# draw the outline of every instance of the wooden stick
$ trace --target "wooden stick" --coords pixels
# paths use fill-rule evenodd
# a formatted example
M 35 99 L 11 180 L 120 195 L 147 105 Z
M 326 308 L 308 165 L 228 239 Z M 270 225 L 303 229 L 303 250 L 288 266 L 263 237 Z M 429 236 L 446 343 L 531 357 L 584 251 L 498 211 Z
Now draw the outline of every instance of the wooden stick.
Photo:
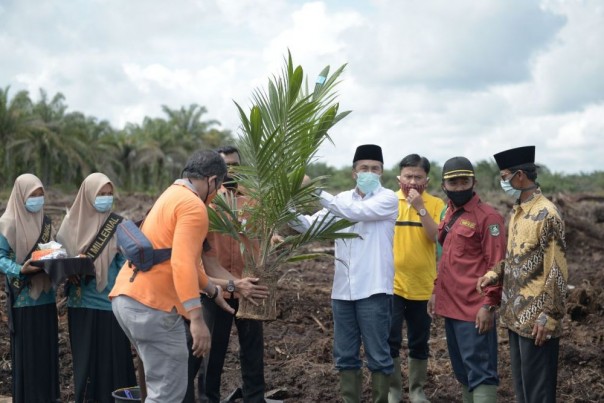
M 312 314 L 308 315 L 316 322 L 324 333 L 327 333 L 327 328 Z

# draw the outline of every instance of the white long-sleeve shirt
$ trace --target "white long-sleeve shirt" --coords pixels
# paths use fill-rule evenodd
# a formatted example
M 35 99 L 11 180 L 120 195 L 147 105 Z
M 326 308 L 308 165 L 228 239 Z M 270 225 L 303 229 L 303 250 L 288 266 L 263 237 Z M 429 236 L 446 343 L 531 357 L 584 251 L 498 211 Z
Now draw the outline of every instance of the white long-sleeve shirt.
M 301 232 L 307 230 L 314 221 L 323 219 L 325 215 L 330 214 L 356 223 L 352 226 L 341 231 L 355 233 L 360 237 L 351 239 L 339 239 L 335 241 L 335 270 L 331 298 L 341 300 L 360 300 L 379 293 L 392 294 L 394 270 L 393 257 L 393 244 L 394 228 L 398 212 L 398 198 L 393 191 L 380 186 L 376 191 L 363 197 L 353 189 L 334 196 L 323 191 L 320 196 L 320 201 L 324 208 L 312 216 L 302 215 L 298 217 L 298 222 L 292 227 Z

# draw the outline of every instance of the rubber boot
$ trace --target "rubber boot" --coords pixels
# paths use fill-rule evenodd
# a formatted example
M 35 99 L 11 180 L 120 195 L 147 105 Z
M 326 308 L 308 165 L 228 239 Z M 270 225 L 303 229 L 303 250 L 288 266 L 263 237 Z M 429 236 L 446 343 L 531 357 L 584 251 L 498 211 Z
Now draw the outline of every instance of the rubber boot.
M 465 403 L 474 403 L 473 398 L 473 393 L 469 391 L 468 387 L 464 385 L 462 385 L 462 402 Z
M 427 367 L 428 361 L 419 359 L 409 358 L 408 363 L 409 372 L 408 376 L 409 380 L 409 395 L 411 403 L 430 403 L 425 394 L 424 390 L 427 380 Z
M 481 384 L 476 387 L 472 392 L 473 398 L 473 403 L 495 403 L 497 400 L 497 385 L 491 385 Z
M 400 403 L 402 395 L 402 384 L 401 361 L 401 357 L 397 357 L 393 359 L 393 365 L 394 367 L 393 372 L 390 377 L 390 382 L 388 398 L 388 403 Z
M 362 373 L 360 368 L 356 370 L 343 370 L 339 372 L 341 397 L 342 397 L 344 403 L 360 403 L 361 399 L 362 381 Z
M 380 372 L 372 372 L 371 376 L 372 386 L 372 403 L 388 403 L 388 395 L 390 383 L 391 376 Z

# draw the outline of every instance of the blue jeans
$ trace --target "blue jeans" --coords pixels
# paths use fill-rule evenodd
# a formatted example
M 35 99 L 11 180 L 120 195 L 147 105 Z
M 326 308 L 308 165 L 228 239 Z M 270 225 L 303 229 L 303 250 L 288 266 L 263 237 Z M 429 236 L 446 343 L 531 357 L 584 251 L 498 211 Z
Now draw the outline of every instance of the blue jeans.
M 397 295 L 392 295 L 392 325 L 389 339 L 390 353 L 393 358 L 399 357 L 402 344 L 402 331 L 404 322 L 407 322 L 407 332 L 409 353 L 409 357 L 414 359 L 425 360 L 429 357 L 429 343 L 431 319 L 427 312 L 427 301 L 421 301 L 409 300 Z
M 499 385 L 499 380 L 497 369 L 497 334 L 495 325 L 488 333 L 483 334 L 479 334 L 474 322 L 463 321 L 449 318 L 445 318 L 445 327 L 448 350 L 453 370 L 458 381 L 469 388 L 469 392 L 473 391 L 476 387 L 482 384 L 489 385 Z
M 388 343 L 391 321 L 391 296 L 386 294 L 376 294 L 364 299 L 351 301 L 332 299 L 332 304 L 334 323 L 334 358 L 336 369 L 341 370 L 354 370 L 362 368 L 362 362 L 360 358 L 361 340 L 367 357 L 367 367 L 372 372 L 382 372 L 386 374 L 391 374 L 393 370 L 393 363 Z

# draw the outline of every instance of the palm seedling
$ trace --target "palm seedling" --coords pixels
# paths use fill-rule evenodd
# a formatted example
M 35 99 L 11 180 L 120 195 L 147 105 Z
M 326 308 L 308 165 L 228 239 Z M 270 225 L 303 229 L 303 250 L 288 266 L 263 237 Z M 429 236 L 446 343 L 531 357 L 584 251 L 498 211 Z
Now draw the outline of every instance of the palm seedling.
M 277 244 L 271 241 L 274 234 L 292 233 L 285 228 L 302 212 L 316 209 L 317 202 L 314 193 L 325 178 L 320 177 L 303 184 L 306 166 L 315 160 L 318 149 L 325 140 L 331 140 L 327 132 L 350 112 L 339 112 L 335 89 L 345 65 L 329 76 L 330 66 L 326 66 L 319 75 L 313 89 L 309 91 L 302 67 L 293 65 L 289 52 L 281 75 L 270 78 L 267 89 L 255 89 L 252 96 L 252 104 L 248 114 L 236 103 L 241 118 L 240 137 L 237 143 L 243 164 L 234 168 L 233 174 L 244 194 L 251 200 L 242 211 L 237 211 L 228 196 L 215 198 L 215 209 L 210 209 L 211 230 L 228 235 L 239 241 L 245 262 L 244 275 L 259 277 L 272 291 L 270 297 L 257 306 L 242 299 L 237 317 L 267 320 L 276 319 L 276 300 L 274 292 L 277 278 L 276 272 L 279 267 L 286 263 L 325 256 L 327 254 L 307 252 L 302 247 L 316 241 L 355 237 L 357 234 L 341 233 L 342 229 L 349 227 L 353 223 L 328 216 L 323 221 L 315 223 L 306 233 L 283 236 L 283 241 Z

